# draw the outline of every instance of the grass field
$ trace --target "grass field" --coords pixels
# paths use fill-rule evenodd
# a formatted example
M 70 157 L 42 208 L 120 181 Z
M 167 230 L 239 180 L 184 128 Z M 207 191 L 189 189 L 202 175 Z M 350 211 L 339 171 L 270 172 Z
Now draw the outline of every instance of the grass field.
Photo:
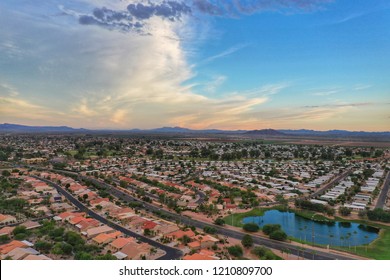
M 335 249 L 342 251 L 350 252 L 354 254 L 373 259 L 380 260 L 390 260 L 390 229 L 381 229 L 379 236 L 376 240 L 371 243 L 367 245 L 357 246 L 351 246 L 350 248 L 342 247 L 335 247 Z
M 247 212 L 231 214 L 231 215 L 224 217 L 224 220 L 226 224 L 238 227 L 242 227 L 243 226 L 242 219 L 246 217 L 255 216 L 263 216 L 264 212 L 271 209 L 261 209 L 255 208 Z

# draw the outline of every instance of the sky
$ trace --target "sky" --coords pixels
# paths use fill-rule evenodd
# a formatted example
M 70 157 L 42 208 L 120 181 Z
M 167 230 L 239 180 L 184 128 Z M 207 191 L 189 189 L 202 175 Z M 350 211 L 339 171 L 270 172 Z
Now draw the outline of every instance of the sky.
M 65 125 L 77 128 L 106 129 L 147 129 L 165 126 L 177 126 L 195 129 L 308 129 L 321 130 L 342 129 L 358 131 L 390 131 L 390 2 L 386 0 L 161 0 L 152 1 L 132 0 L 1 0 L 0 6 L 0 123 L 14 123 L 28 125 Z

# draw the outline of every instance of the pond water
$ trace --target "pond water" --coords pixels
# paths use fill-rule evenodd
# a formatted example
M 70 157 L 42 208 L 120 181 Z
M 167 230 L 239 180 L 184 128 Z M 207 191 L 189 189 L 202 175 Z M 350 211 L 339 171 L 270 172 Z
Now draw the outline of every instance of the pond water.
M 321 222 L 315 221 L 298 216 L 291 212 L 284 212 L 277 210 L 270 210 L 265 212 L 263 216 L 259 216 L 247 217 L 243 219 L 243 223 L 255 223 L 262 227 L 266 224 L 280 224 L 283 230 L 287 235 L 306 242 L 335 246 L 351 246 L 368 244 L 378 237 L 379 229 L 372 227 L 350 222 Z

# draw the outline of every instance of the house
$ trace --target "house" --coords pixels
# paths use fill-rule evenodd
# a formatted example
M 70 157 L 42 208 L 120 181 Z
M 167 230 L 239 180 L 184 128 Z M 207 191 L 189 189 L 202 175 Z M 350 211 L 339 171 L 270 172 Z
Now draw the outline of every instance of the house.
M 39 252 L 32 248 L 23 248 L 17 247 L 19 248 L 15 248 L 9 252 L 5 255 L 2 255 L 2 258 L 11 258 L 14 260 L 21 260 L 28 256 L 29 255 L 38 255 L 39 253 Z
M 216 260 L 219 258 L 208 256 L 210 255 L 199 254 L 201 253 L 194 253 L 196 254 L 188 255 L 184 256 L 183 259 L 184 260 Z
M 66 221 L 67 221 L 73 218 L 79 216 L 83 216 L 83 217 L 87 214 L 83 212 L 63 212 L 56 216 L 56 217 L 60 218 L 57 220 Z
M 142 229 L 146 230 L 145 229 L 153 230 L 157 225 L 158 224 L 152 221 L 147 221 L 143 223 L 142 228 Z
M 208 248 L 219 242 L 220 241 L 216 238 L 210 235 L 206 235 L 202 236 L 203 235 L 199 235 L 194 237 L 195 240 L 199 241 L 200 245 L 200 248 Z
M 129 243 L 122 248 L 119 252 L 126 255 L 126 258 L 124 259 L 128 260 L 141 259 L 144 255 L 145 259 L 148 255 L 149 256 L 152 246 L 146 243 L 140 243 L 142 244 L 135 243 L 131 242 L 133 243 Z
M 25 248 L 30 247 L 27 244 L 21 241 L 15 240 L 12 241 L 6 244 L 0 246 L 0 254 L 3 255 L 8 254 L 8 253 L 16 248 Z
M 26 227 L 27 230 L 38 228 L 42 226 L 40 223 L 33 221 L 27 221 L 19 225 Z
M 66 211 L 70 211 L 74 209 L 75 208 L 71 205 L 67 203 L 63 202 L 64 203 L 54 203 L 50 205 L 50 209 L 56 212 Z
M 76 227 L 79 232 L 85 231 L 90 228 L 96 227 L 102 224 L 98 221 L 92 218 L 87 218 L 76 224 Z
M 154 229 L 154 230 L 157 234 L 166 235 L 175 231 L 179 230 L 179 228 L 176 224 L 172 224 L 160 223 L 162 224 L 158 224 Z
M 110 233 L 102 233 L 98 235 L 93 238 L 92 237 L 92 242 L 96 244 L 97 245 L 101 245 L 106 244 L 111 242 L 119 237 L 122 237 L 123 235 L 121 232 L 117 231 Z
M 109 199 L 107 198 L 97 198 L 95 199 L 90 201 L 90 205 L 93 207 L 96 207 L 98 205 L 102 206 L 101 203 L 104 202 L 109 202 Z
M 135 239 L 130 237 L 128 238 L 120 237 L 114 240 L 109 244 L 108 245 L 108 250 L 110 250 L 112 252 L 117 252 L 123 248 L 125 246 L 130 243 L 134 243 L 135 241 Z
M 23 260 L 53 260 L 45 255 L 41 254 L 42 255 L 30 255 L 26 256 Z
M 15 227 L 9 227 L 7 226 L 0 229 L 0 236 L 7 235 L 7 236 L 11 236 L 12 233 Z
M 9 224 L 16 223 L 17 220 L 16 217 L 10 215 L 6 215 L 0 214 L 0 224 Z
M 195 233 L 190 229 L 185 230 L 187 231 L 180 230 L 170 233 L 164 236 L 171 238 L 175 240 L 175 239 L 179 239 L 183 237 L 185 235 L 191 238 L 195 236 Z
M 88 229 L 84 232 L 87 238 L 90 239 L 102 233 L 110 233 L 116 231 L 110 227 L 106 225 L 101 225 L 103 226 L 100 226 Z

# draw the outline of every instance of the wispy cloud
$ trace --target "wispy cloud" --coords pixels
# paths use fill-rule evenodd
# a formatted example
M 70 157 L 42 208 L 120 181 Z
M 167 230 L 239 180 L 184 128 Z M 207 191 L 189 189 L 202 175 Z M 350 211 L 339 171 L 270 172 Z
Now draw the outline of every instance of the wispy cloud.
M 372 85 L 358 84 L 356 86 L 355 84 L 354 90 L 357 90 L 358 91 L 367 89 L 372 88 Z
M 223 75 L 219 75 L 215 77 L 211 81 L 206 84 L 204 88 L 205 92 L 214 94 L 218 88 L 227 80 L 227 77 Z
M 311 95 L 316 96 L 327 96 L 338 93 L 341 91 L 339 90 L 333 89 L 335 90 L 316 91 L 318 92 L 311 93 Z
M 349 107 L 358 107 L 375 105 L 375 103 L 369 102 L 363 102 L 359 103 L 351 103 L 335 104 L 331 104 L 315 105 L 311 105 L 303 106 L 303 108 L 332 108 Z
M 234 46 L 227 49 L 215 55 L 209 57 L 201 61 L 199 64 L 200 65 L 209 63 L 217 59 L 220 59 L 230 55 L 248 46 L 248 44 L 241 44 Z
M 2 96 L 15 97 L 19 95 L 19 93 L 17 89 L 13 86 L 7 83 L 0 83 L 0 96 Z

